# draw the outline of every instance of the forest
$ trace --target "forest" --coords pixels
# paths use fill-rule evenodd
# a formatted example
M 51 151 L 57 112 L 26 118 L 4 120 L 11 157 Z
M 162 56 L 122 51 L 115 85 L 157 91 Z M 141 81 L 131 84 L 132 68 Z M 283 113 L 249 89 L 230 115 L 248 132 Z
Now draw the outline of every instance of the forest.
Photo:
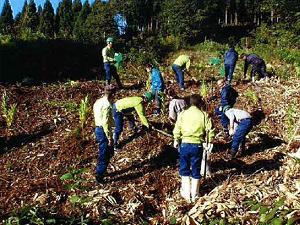
M 54 7 L 53 0 L 45 0 L 41 6 L 33 0 L 24 0 L 21 12 L 15 12 L 10 0 L 2 0 L 0 19 L 0 224 L 10 225 L 25 224 L 142 224 L 223 225 L 227 224 L 290 225 L 300 223 L 300 6 L 299 0 L 95 0 L 59 0 L 58 7 Z M 210 117 L 215 135 L 210 156 L 204 163 L 211 171 L 199 180 L 199 191 L 196 201 L 186 201 L 181 194 L 183 182 L 180 172 L 182 151 L 175 144 L 174 128 L 178 121 L 171 121 L 169 115 L 172 92 L 176 92 L 176 97 L 185 101 L 195 95 L 201 98 L 201 110 Z M 150 126 L 146 128 L 139 112 L 133 114 L 137 127 L 136 131 L 132 129 L 129 117 L 124 116 L 124 128 L 117 147 L 108 145 L 107 149 L 114 149 L 102 181 L 97 180 L 96 169 L 100 160 L 100 146 L 97 138 L 94 103 L 108 93 L 113 92 L 112 111 L 116 131 L 115 106 L 119 100 L 132 97 L 144 98 L 151 89 L 151 73 L 146 69 L 150 66 L 159 70 L 166 89 L 143 105 L 144 115 Z M 243 110 L 251 116 L 253 127 L 247 135 L 245 148 L 236 159 L 226 159 L 233 143 L 234 134 L 228 135 L 216 110 L 220 107 L 223 95 L 219 85 L 221 80 L 225 81 L 237 91 L 237 100 L 233 108 Z M 115 65 L 122 87 L 113 78 L 110 85 L 107 80 L 107 63 L 102 50 L 111 44 L 120 59 Z M 181 86 L 174 65 L 180 56 L 189 56 L 190 66 L 183 70 L 185 88 Z M 244 57 L 253 54 L 264 62 L 265 80 L 253 65 L 247 71 Z M 226 55 L 233 46 L 237 54 L 232 81 L 227 80 Z M 160 112 L 156 115 L 158 104 Z

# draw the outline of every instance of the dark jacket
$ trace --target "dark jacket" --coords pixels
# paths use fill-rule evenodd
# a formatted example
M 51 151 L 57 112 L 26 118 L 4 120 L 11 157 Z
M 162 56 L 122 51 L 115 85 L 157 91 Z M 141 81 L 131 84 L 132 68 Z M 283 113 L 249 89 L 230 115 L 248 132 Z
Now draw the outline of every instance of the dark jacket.
M 237 91 L 233 88 L 232 87 L 230 84 L 227 84 L 222 88 L 221 93 L 221 105 L 222 107 L 226 106 L 230 106 L 232 108 L 235 103 L 236 103 L 236 98 L 237 100 L 238 95 Z
M 235 65 L 237 60 L 238 60 L 238 54 L 233 47 L 232 48 L 228 48 L 230 49 L 225 53 L 224 58 L 224 64 L 229 65 Z
M 244 74 L 246 74 L 248 67 L 251 63 L 252 66 L 258 67 L 265 64 L 264 60 L 260 58 L 260 57 L 255 54 L 250 54 L 246 57 L 244 67 Z

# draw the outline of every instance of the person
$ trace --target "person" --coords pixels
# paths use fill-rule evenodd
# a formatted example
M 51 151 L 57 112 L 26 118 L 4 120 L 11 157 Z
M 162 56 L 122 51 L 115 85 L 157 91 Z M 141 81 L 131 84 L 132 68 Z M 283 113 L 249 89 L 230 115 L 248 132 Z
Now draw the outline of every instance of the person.
M 173 132 L 174 138 L 174 146 L 175 148 L 179 147 L 180 160 L 180 164 L 179 173 L 181 177 L 181 188 L 180 192 L 182 197 L 189 202 L 190 200 L 195 201 L 199 194 L 199 188 L 201 176 L 200 172 L 201 168 L 201 163 L 203 150 L 202 143 L 206 143 L 210 145 L 213 140 L 214 136 L 214 130 L 212 124 L 212 122 L 207 113 L 202 111 L 200 106 L 204 104 L 199 95 L 192 95 L 190 98 L 190 107 L 179 114 L 178 118 L 175 124 Z M 192 177 L 191 182 L 190 181 L 190 176 Z
M 174 71 L 177 83 L 179 84 L 180 90 L 184 90 L 185 89 L 184 82 L 184 71 L 189 69 L 191 62 L 190 56 L 186 55 L 180 55 L 174 62 L 172 66 L 173 71 Z
M 252 120 L 251 115 L 247 112 L 243 110 L 232 108 L 225 110 L 225 115 L 229 120 L 229 124 L 230 130 L 229 128 L 229 133 L 232 137 L 232 142 L 231 149 L 227 157 L 230 161 L 231 160 L 235 158 L 240 147 L 243 152 L 245 148 L 245 140 L 246 136 L 250 131 L 252 128 Z
M 225 54 L 224 59 L 225 77 L 225 78 L 230 85 L 232 80 L 233 79 L 233 75 L 237 60 L 238 60 L 238 54 L 235 49 L 234 46 L 231 46 L 227 52 Z
M 114 122 L 112 116 L 112 100 L 113 94 L 111 90 L 106 89 L 102 98 L 97 99 L 93 106 L 93 110 L 95 125 L 95 132 L 96 140 L 99 145 L 98 162 L 96 168 L 96 179 L 99 183 L 103 182 L 103 178 L 110 160 L 112 154 L 110 146 L 113 144 L 112 137 L 112 127 L 114 126 Z
M 220 89 L 221 99 L 220 105 L 215 109 L 215 114 L 219 116 L 221 124 L 224 129 L 225 135 L 228 136 L 229 132 L 228 128 L 229 122 L 228 118 L 226 117 L 224 113 L 225 111 L 226 110 L 233 107 L 236 102 L 238 95 L 237 91 L 228 83 L 226 83 L 226 80 L 222 79 L 221 79 L 217 81 L 217 84 Z
M 182 99 L 177 96 L 174 90 L 175 89 L 168 89 L 167 93 L 171 100 L 169 104 L 169 118 L 172 123 L 175 123 L 179 114 L 180 113 L 187 108 L 187 103 L 185 99 Z
M 128 119 L 130 129 L 136 132 L 137 130 L 135 125 L 135 121 L 133 113 L 135 110 L 138 115 L 141 121 L 144 130 L 149 130 L 150 126 L 144 112 L 144 108 L 143 104 L 147 102 L 151 101 L 151 97 L 147 92 L 144 96 L 138 97 L 140 96 L 128 97 L 124 98 L 116 101 L 113 105 L 113 116 L 116 126 L 114 132 L 113 138 L 114 146 L 114 150 L 117 151 L 119 150 L 119 138 L 123 130 L 124 120 L 123 122 L 124 116 Z
M 154 67 L 152 64 L 147 64 L 146 66 L 146 70 L 150 75 L 148 80 L 150 84 L 151 85 L 149 94 L 151 94 L 152 98 L 156 100 L 155 101 L 156 108 L 154 112 L 155 115 L 159 115 L 161 112 L 162 92 L 163 94 L 165 86 L 163 78 L 159 69 Z
M 256 72 L 258 74 L 260 78 L 268 78 L 268 75 L 266 71 L 266 65 L 264 60 L 255 54 L 244 54 L 244 52 L 241 56 L 241 57 L 244 61 L 244 74 L 243 79 L 246 79 L 246 76 L 249 65 L 252 65 L 251 75 L 251 79 L 253 83 L 255 80 L 255 76 Z
M 102 49 L 102 54 L 103 58 L 104 68 L 106 76 L 106 85 L 110 85 L 111 83 L 112 76 L 114 77 L 116 81 L 119 88 L 122 88 L 122 85 L 116 68 L 114 64 L 115 62 L 115 52 L 112 46 L 113 44 L 113 39 L 112 37 L 108 37 L 106 41 L 107 45 L 106 47 Z

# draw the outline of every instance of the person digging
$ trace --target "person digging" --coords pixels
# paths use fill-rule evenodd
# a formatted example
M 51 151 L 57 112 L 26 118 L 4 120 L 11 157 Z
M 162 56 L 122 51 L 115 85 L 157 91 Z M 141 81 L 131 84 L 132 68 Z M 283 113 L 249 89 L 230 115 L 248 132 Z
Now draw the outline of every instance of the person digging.
M 207 113 L 201 110 L 201 106 L 203 105 L 203 101 L 199 95 L 192 95 L 190 98 L 190 107 L 181 113 L 180 113 L 176 122 L 175 127 L 173 131 L 174 141 L 174 147 L 179 148 L 180 162 L 179 173 L 181 177 L 181 185 L 180 194 L 186 201 L 191 202 L 189 201 L 195 202 L 199 195 L 199 188 L 201 176 L 200 172 L 201 168 L 201 162 L 203 153 L 203 149 L 202 144 L 205 143 L 208 145 L 212 145 L 211 143 L 214 137 L 214 130 L 212 124 L 212 122 Z
M 149 90 L 148 95 L 151 95 L 152 97 L 155 101 L 156 108 L 154 112 L 154 115 L 159 115 L 161 112 L 162 97 L 165 87 L 164 81 L 160 71 L 159 69 L 155 67 L 151 64 L 147 64 L 145 67 L 147 72 L 150 74 L 149 78 L 147 83 L 149 83 L 151 87 L 150 88 L 150 92 Z
M 103 182 L 103 178 L 112 155 L 111 148 L 113 142 L 112 133 L 113 132 L 112 128 L 114 125 L 114 121 L 112 115 L 112 101 L 113 95 L 112 91 L 106 89 L 102 98 L 97 99 L 93 106 L 93 110 L 95 125 L 95 132 L 96 140 L 99 145 L 98 149 L 98 162 L 96 168 L 96 180 L 99 184 Z
M 182 92 L 185 88 L 184 81 L 184 71 L 189 69 L 191 63 L 191 59 L 190 56 L 186 55 L 180 55 L 174 62 L 172 66 L 173 72 L 174 70 L 176 80 L 179 85 L 181 91 L 182 89 Z
M 118 74 L 116 66 L 113 64 L 116 62 L 115 59 L 115 52 L 112 46 L 113 46 L 113 39 L 112 37 L 108 37 L 106 41 L 107 45 L 106 47 L 102 49 L 102 55 L 103 59 L 104 67 L 106 78 L 106 84 L 107 86 L 111 84 L 111 80 L 113 76 L 114 77 L 117 83 L 118 87 L 119 88 L 121 89 L 123 87 Z
M 239 148 L 242 153 L 245 149 L 245 146 L 246 136 L 251 130 L 253 126 L 252 121 L 251 115 L 247 112 L 243 110 L 232 108 L 231 109 L 227 109 L 225 112 L 226 117 L 229 119 L 229 135 L 232 136 L 232 140 L 231 149 L 228 153 L 226 157 L 229 160 L 236 158 L 239 150 Z
M 180 113 L 187 108 L 187 104 L 186 100 L 178 97 L 174 90 L 175 89 L 168 89 L 167 92 L 168 97 L 171 99 L 169 103 L 169 120 L 173 123 L 175 123 L 179 114 Z
M 228 109 L 233 107 L 236 102 L 238 95 L 237 91 L 228 83 L 226 83 L 226 80 L 222 79 L 221 79 L 217 81 L 217 84 L 220 89 L 221 101 L 219 106 L 215 109 L 215 113 L 220 119 L 221 124 L 224 130 L 225 136 L 228 137 L 229 133 L 228 127 L 229 125 L 229 119 L 225 116 L 224 112 Z
M 264 60 L 255 54 L 243 54 L 245 53 L 241 54 L 240 58 L 244 60 L 244 73 L 243 78 L 245 81 L 246 77 L 246 76 L 249 65 L 252 65 L 251 74 L 251 79 L 253 83 L 255 80 L 255 76 L 256 72 L 258 74 L 260 78 L 268 79 L 268 74 L 266 71 L 266 65 Z
M 138 115 L 141 121 L 142 125 L 142 130 L 147 131 L 151 128 L 145 115 L 144 110 L 144 104 L 151 101 L 152 100 L 152 96 L 148 93 L 147 92 L 144 96 L 140 96 L 128 97 L 118 100 L 113 104 L 113 116 L 115 123 L 115 128 L 113 138 L 114 146 L 114 150 L 116 151 L 120 150 L 119 142 L 119 138 L 123 130 L 124 122 L 124 118 L 125 116 L 128 120 L 130 129 L 134 131 L 135 132 L 137 132 L 137 129 L 135 125 L 135 121 L 133 112 L 135 111 Z

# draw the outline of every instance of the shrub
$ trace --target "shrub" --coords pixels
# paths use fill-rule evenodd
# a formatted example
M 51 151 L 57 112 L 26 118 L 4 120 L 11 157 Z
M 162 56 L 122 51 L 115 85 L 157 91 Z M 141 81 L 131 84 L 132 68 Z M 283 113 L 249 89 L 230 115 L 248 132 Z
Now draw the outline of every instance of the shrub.
M 15 103 L 13 104 L 9 107 L 8 103 L 9 99 L 9 98 L 6 92 L 4 92 L 2 96 L 1 108 L 3 117 L 4 117 L 8 130 L 10 129 L 15 118 L 15 116 L 17 112 L 17 104 Z

